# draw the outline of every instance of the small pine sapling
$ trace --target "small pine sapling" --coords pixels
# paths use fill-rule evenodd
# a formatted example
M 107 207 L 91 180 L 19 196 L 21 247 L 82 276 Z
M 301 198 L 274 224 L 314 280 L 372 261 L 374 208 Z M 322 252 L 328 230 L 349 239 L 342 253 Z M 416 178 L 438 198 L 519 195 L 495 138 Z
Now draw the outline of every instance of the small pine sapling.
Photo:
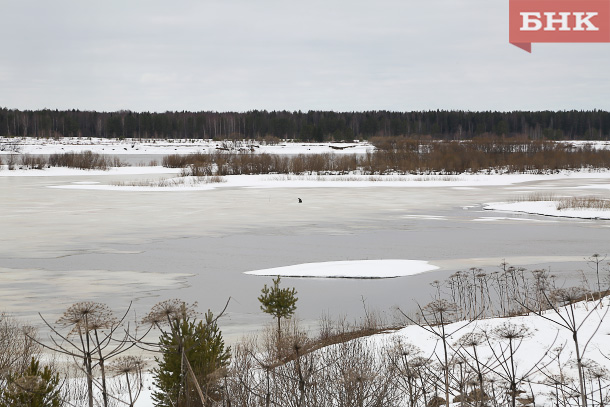
M 295 288 L 280 288 L 280 276 L 273 280 L 273 286 L 270 288 L 265 284 L 258 299 L 261 304 L 261 310 L 266 313 L 272 315 L 277 321 L 278 347 L 281 339 L 281 318 L 290 318 L 296 310 L 297 294 Z

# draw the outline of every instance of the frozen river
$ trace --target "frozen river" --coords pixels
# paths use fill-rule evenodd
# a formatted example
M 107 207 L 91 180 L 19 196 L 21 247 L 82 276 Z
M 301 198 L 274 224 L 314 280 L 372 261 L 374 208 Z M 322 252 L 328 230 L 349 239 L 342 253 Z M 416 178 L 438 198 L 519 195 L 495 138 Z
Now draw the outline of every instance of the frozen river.
M 531 192 L 608 195 L 608 189 L 575 189 L 582 185 L 607 184 L 607 180 L 590 179 L 545 180 L 502 186 L 392 188 L 375 186 L 368 188 L 226 188 L 205 191 L 177 192 L 143 192 L 49 188 L 49 186 L 112 182 L 157 177 L 137 175 L 86 175 L 53 177 L 0 177 L 0 309 L 35 322 L 39 311 L 53 321 L 68 305 L 80 301 L 106 302 L 119 314 L 132 299 L 138 315 L 144 315 L 155 302 L 173 297 L 200 304 L 200 311 L 221 309 L 231 296 L 227 317 L 220 322 L 225 335 L 233 338 L 262 326 L 271 319 L 260 311 L 257 298 L 263 285 L 272 278 L 242 274 L 246 271 L 314 262 L 373 259 L 402 259 L 425 260 L 441 269 L 409 277 L 375 280 L 282 278 L 283 286 L 295 286 L 298 292 L 298 316 L 310 324 L 323 314 L 355 320 L 363 315 L 363 298 L 368 308 L 385 313 L 390 320 L 395 306 L 407 309 L 430 300 L 432 294 L 431 281 L 444 279 L 458 270 L 476 266 L 495 272 L 502 260 L 531 269 L 550 267 L 560 280 L 577 278 L 579 268 L 592 275 L 584 259 L 594 253 L 608 253 L 610 221 L 569 219 L 484 211 L 482 203 L 508 200 Z

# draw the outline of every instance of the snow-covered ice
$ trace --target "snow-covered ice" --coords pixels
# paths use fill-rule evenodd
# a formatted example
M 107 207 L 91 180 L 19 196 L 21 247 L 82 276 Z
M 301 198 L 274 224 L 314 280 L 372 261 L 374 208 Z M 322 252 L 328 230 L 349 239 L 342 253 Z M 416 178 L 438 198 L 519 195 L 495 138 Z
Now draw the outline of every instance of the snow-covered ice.
M 8 170 L 4 164 L 0 170 L 0 177 L 56 177 L 79 176 L 102 176 L 125 175 L 146 175 L 169 174 L 176 174 L 180 173 L 181 169 L 173 168 L 167 168 L 160 166 L 134 166 L 112 167 L 107 170 L 83 170 L 74 168 L 58 167 L 52 167 L 41 170 L 31 169 L 22 169 Z
M 439 267 L 430 264 L 426 261 L 414 260 L 360 260 L 310 263 L 245 272 L 245 274 L 264 276 L 301 277 L 334 278 L 356 278 L 363 279 L 386 278 L 404 277 L 438 269 Z
M 587 219 L 601 219 L 605 220 L 610 219 L 610 210 L 586 209 L 557 209 L 557 201 L 520 201 L 522 202 L 498 203 L 489 203 L 484 206 L 485 210 L 490 210 L 516 212 L 556 217 L 576 218 Z

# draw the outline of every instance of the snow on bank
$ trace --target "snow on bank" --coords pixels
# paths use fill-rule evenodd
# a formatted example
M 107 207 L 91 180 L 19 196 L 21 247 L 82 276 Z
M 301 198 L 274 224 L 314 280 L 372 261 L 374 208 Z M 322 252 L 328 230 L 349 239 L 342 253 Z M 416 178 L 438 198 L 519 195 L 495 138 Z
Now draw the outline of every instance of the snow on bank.
M 368 279 L 391 278 L 408 276 L 438 269 L 439 267 L 432 265 L 425 261 L 413 260 L 387 260 L 372 260 L 342 261 L 300 264 L 296 265 L 259 270 L 245 272 L 245 274 L 264 276 L 301 277 L 324 278 L 347 278 Z
M 275 144 L 269 144 L 253 140 L 230 140 L 216 141 L 209 139 L 183 139 L 95 138 L 64 137 L 55 139 L 28 137 L 16 137 L 12 138 L 0 137 L 0 155 L 9 154 L 16 149 L 19 153 L 45 155 L 58 153 L 91 151 L 102 154 L 121 155 L 125 154 L 136 155 L 151 155 L 186 154 L 202 152 L 227 151 L 246 151 L 256 153 L 281 154 L 314 154 L 325 153 L 348 154 L 364 154 L 374 150 L 374 146 L 364 141 L 343 142 L 337 143 L 328 142 L 322 143 L 307 143 L 290 140 L 284 140 Z M 586 145 L 596 150 L 610 148 L 610 141 L 561 141 L 560 143 L 568 144 L 580 148 Z
M 167 168 L 160 166 L 134 166 L 112 167 L 107 170 L 83 170 L 74 168 L 58 167 L 52 167 L 41 170 L 31 169 L 21 169 L 9 170 L 5 164 L 4 166 L 0 166 L 0 177 L 54 177 L 77 176 L 102 176 L 125 175 L 143 175 L 166 174 L 176 174 L 180 173 L 181 169 L 171 168 Z
M 289 155 L 330 153 L 343 154 L 365 154 L 375 148 L 367 142 L 333 143 L 308 143 L 288 141 L 270 145 L 251 140 L 225 141 L 215 141 L 207 139 L 189 139 L 145 140 L 131 139 L 73 138 L 47 139 L 25 138 L 10 139 L 0 138 L 0 144 L 10 144 L 12 148 L 8 148 L 0 152 L 0 154 L 8 154 L 17 147 L 19 153 L 43 155 L 90 151 L 101 154 L 116 155 L 163 155 L 176 154 L 207 153 L 219 151 L 245 152 Z
M 565 381 L 576 380 L 578 373 L 575 361 L 576 354 L 572 333 L 555 322 L 566 323 L 561 318 L 574 318 L 579 329 L 578 334 L 581 356 L 586 367 L 585 374 L 590 378 L 594 370 L 600 368 L 610 369 L 610 324 L 608 312 L 610 302 L 607 296 L 600 307 L 598 302 L 579 303 L 574 306 L 574 315 L 568 307 L 559 308 L 560 316 L 553 310 L 543 312 L 544 318 L 534 314 L 519 317 L 482 319 L 473 322 L 461 321 L 446 325 L 445 332 L 449 334 L 447 341 L 450 347 L 450 355 L 454 355 L 456 351 L 470 354 L 467 359 L 472 360 L 473 349 L 467 345 L 461 350 L 459 340 L 469 334 L 480 334 L 483 338 L 477 348 L 478 357 L 485 367 L 491 367 L 498 372 L 502 372 L 501 363 L 508 365 L 509 361 L 503 358 L 507 357 L 507 340 L 502 338 L 502 333 L 519 332 L 524 336 L 522 340 L 517 338 L 514 343 L 516 347 L 514 356 L 516 372 L 515 376 L 525 381 L 518 387 L 531 396 L 532 389 L 536 397 L 536 405 L 547 406 L 554 406 L 552 396 L 554 388 L 547 383 L 552 383 L 551 377 L 563 377 Z M 407 344 L 414 345 L 420 354 L 410 354 L 411 358 L 418 355 L 426 359 L 443 360 L 443 347 L 439 338 L 418 325 L 411 325 L 394 332 L 376 335 L 366 339 L 368 346 L 380 350 L 400 346 L 403 350 Z M 439 327 L 432 328 L 439 332 Z M 572 383 L 575 388 L 579 385 Z M 532 383 L 531 389 L 528 382 Z
M 557 209 L 558 201 L 521 201 L 523 202 L 501 203 L 489 203 L 484 206 L 484 209 L 489 210 L 516 212 L 539 215 L 558 217 L 589 219 L 599 219 L 606 220 L 610 219 L 610 210 L 586 209 Z
M 470 335 L 480 335 L 476 352 L 486 379 L 493 377 L 498 397 L 504 396 L 504 380 L 500 377 L 489 374 L 489 370 L 503 373 L 502 365 L 509 367 L 507 340 L 502 338 L 502 333 L 518 332 L 523 338 L 513 339 L 515 376 L 522 381 L 518 387 L 526 392 L 519 397 L 530 396 L 533 391 L 538 406 L 554 406 L 554 382 L 548 378 L 562 377 L 576 389 L 578 373 L 575 361 L 576 354 L 571 332 L 562 328 L 552 321 L 563 322 L 554 311 L 547 311 L 542 314 L 548 319 L 533 314 L 518 317 L 481 319 L 473 322 L 461 321 L 445 325 L 451 363 L 456 361 L 456 352 L 461 353 L 474 367 L 473 348 L 467 345 L 460 349 L 460 338 Z M 586 375 L 590 378 L 594 372 L 610 368 L 610 326 L 607 311 L 610 303 L 607 298 L 603 300 L 603 308 L 595 308 L 592 302 L 575 304 L 574 320 L 580 325 L 578 337 Z M 396 352 L 400 352 L 413 361 L 419 356 L 430 363 L 443 360 L 443 347 L 439 338 L 420 326 L 410 325 L 397 331 L 356 339 L 362 342 L 375 353 L 385 358 Z M 145 374 L 146 387 L 136 403 L 135 407 L 150 407 L 154 405 L 151 398 L 151 375 Z M 568 317 L 568 308 L 558 308 L 564 318 Z M 438 379 L 438 386 L 442 394 L 442 379 Z M 452 402 L 451 406 L 459 407 L 460 403 Z M 595 393 L 590 397 L 597 398 L 599 394 Z M 398 386 L 398 377 L 393 383 Z
M 344 175 L 315 174 L 311 175 L 279 174 L 247 175 L 236 175 L 222 176 L 215 182 L 209 182 L 204 178 L 196 179 L 192 177 L 175 177 L 183 170 L 156 166 L 114 167 L 107 170 L 83 170 L 60 167 L 54 167 L 41 170 L 9 170 L 6 165 L 0 167 L 0 177 L 42 177 L 97 176 L 145 175 L 169 175 L 162 182 L 146 180 L 123 183 L 113 182 L 106 184 L 101 182 L 94 185 L 73 184 L 56 186 L 60 188 L 133 191 L 183 191 L 206 190 L 225 187 L 234 188 L 328 188 L 348 187 L 352 188 L 385 187 L 447 187 L 459 189 L 470 189 L 489 186 L 505 186 L 536 181 L 589 180 L 610 181 L 610 171 L 566 171 L 550 174 L 469 174 L 447 175 L 436 174 L 420 175 L 366 175 L 355 172 Z
M 207 190 L 219 188 L 357 188 L 386 187 L 407 188 L 430 187 L 458 188 L 467 187 L 504 186 L 533 181 L 573 179 L 581 178 L 600 179 L 610 179 L 610 172 L 584 173 L 565 172 L 560 174 L 539 175 L 527 174 L 498 174 L 494 175 L 474 174 L 463 174 L 455 176 L 437 175 L 362 175 L 358 174 L 344 175 L 233 175 L 220 177 L 221 182 L 209 182 L 204 179 L 172 178 L 163 180 L 160 184 L 152 182 L 134 183 L 140 185 L 130 185 L 126 184 L 116 185 L 101 184 L 91 185 L 58 185 L 57 188 L 109 190 L 122 191 L 188 191 Z M 136 173 L 118 167 L 107 175 Z M 149 167 L 157 169 L 150 174 L 164 173 L 160 167 Z M 0 176 L 10 176 L 9 171 L 0 172 Z M 176 170 L 167 169 L 168 174 L 176 174 Z M 85 174 L 95 174 L 84 171 Z

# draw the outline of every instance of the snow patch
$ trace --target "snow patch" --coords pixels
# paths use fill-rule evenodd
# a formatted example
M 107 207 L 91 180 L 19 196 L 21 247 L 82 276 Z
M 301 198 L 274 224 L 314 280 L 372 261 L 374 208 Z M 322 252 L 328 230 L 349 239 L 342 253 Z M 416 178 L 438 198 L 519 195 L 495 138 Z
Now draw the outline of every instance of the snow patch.
M 259 270 L 245 272 L 244 274 L 263 276 L 302 277 L 325 278 L 347 278 L 368 279 L 391 278 L 408 276 L 438 269 L 439 267 L 430 264 L 426 261 L 414 260 L 395 260 L 387 259 L 385 260 L 364 260 L 309 263 Z
M 610 219 L 610 210 L 584 209 L 567 209 L 557 210 L 557 202 L 553 201 L 521 201 L 523 202 L 501 203 L 489 203 L 484 206 L 484 209 L 489 210 L 516 212 L 547 216 L 573 218 L 588 219 L 597 219 L 606 220 Z

